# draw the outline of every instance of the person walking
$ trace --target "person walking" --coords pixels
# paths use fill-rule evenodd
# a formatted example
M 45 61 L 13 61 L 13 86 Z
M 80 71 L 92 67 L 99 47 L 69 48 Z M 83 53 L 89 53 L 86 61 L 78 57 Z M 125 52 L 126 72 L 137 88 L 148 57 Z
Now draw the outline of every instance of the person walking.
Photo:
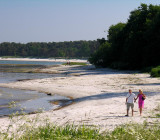
M 127 113 L 125 116 L 129 116 L 129 110 L 131 107 L 132 111 L 132 117 L 134 114 L 134 101 L 136 96 L 133 92 L 132 94 L 132 90 L 130 89 L 129 88 L 129 92 L 126 97 Z
M 146 96 L 140 88 L 139 90 L 139 95 L 138 93 L 136 100 L 135 98 L 135 102 L 138 98 L 139 99 L 138 102 L 140 114 L 141 117 L 142 113 L 142 109 L 144 108 L 144 101 L 146 98 Z

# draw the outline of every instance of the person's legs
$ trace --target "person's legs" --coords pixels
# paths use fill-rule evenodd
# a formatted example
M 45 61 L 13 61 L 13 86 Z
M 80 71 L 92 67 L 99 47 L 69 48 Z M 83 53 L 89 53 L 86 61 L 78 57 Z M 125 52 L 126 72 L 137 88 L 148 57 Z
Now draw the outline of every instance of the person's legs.
M 140 117 L 142 113 L 142 104 L 143 106 L 142 102 L 139 102 L 139 107 Z
M 127 115 L 126 115 L 127 117 L 129 113 L 129 109 L 127 109 Z
M 132 109 L 132 116 L 134 116 L 134 109 Z
M 130 105 L 131 104 L 127 103 L 127 115 L 125 116 L 129 116 L 129 113 Z
M 142 107 L 140 107 L 140 117 L 142 113 Z
M 132 112 L 132 117 L 134 114 L 134 104 L 131 104 Z

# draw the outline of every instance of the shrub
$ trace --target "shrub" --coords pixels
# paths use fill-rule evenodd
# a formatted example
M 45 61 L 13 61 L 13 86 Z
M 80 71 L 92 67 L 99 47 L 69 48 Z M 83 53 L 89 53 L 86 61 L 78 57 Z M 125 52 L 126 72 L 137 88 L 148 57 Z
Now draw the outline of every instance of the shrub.
M 151 77 L 160 77 L 160 66 L 159 66 L 155 68 L 152 68 L 151 73 Z

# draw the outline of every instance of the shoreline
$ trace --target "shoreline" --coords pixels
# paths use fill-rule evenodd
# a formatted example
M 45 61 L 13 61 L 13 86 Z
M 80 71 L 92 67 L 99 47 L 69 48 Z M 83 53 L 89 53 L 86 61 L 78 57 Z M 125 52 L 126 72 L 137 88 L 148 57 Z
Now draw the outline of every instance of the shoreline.
M 96 69 L 93 65 L 80 67 L 78 66 L 67 66 L 53 67 L 46 69 L 42 69 L 45 71 L 57 71 L 60 73 L 67 73 L 66 77 L 57 77 L 31 80 L 27 81 L 20 81 L 12 83 L 4 84 L 0 84 L 0 86 L 5 87 L 24 89 L 30 90 L 34 90 L 47 93 L 55 94 L 72 97 L 75 103 L 65 107 L 58 110 L 54 110 L 49 111 L 39 114 L 41 118 L 49 118 L 51 123 L 57 122 L 55 123 L 58 125 L 72 124 L 79 125 L 94 125 L 98 127 L 102 130 L 108 129 L 112 130 L 116 127 L 123 124 L 132 122 L 141 123 L 147 119 L 150 123 L 155 120 L 160 120 L 160 118 L 152 118 L 153 114 L 151 112 L 156 108 L 159 103 L 160 97 L 160 89 L 159 85 L 160 81 L 160 78 L 151 78 L 148 74 L 128 72 L 129 71 L 121 71 L 109 69 Z M 132 90 L 137 96 L 139 88 L 143 90 L 147 97 L 145 101 L 143 113 L 142 117 L 139 116 L 138 103 L 135 104 L 135 108 L 134 117 L 125 117 L 126 111 L 125 101 L 128 89 L 132 89 Z M 0 119 L 1 126 L 7 126 L 7 119 Z M 29 117 L 33 117 L 30 114 Z M 131 110 L 130 113 L 131 116 Z
M 66 61 L 75 62 L 87 62 L 87 60 L 77 59 L 55 59 L 57 58 L 50 59 L 46 58 L 46 59 L 39 58 L 41 59 L 33 58 L 4 58 L 0 57 L 0 60 L 3 60 L 8 61 L 6 60 L 11 61 L 39 61 L 54 62 L 68 62 Z
M 67 99 L 60 100 L 56 100 L 52 101 L 54 100 L 49 101 L 49 103 L 54 105 L 58 105 L 59 106 L 53 109 L 49 110 L 48 111 L 49 111 L 53 110 L 51 111 L 59 110 L 66 107 L 71 105 L 75 103 L 73 99 L 70 97 L 66 97 L 70 99 L 68 100 L 69 99 L 65 100 Z M 35 114 L 35 115 L 41 112 L 35 111 L 31 111 L 33 112 L 30 112 L 26 113 L 25 111 L 26 116 L 27 115 Z M 7 119 L 12 115 L 10 114 L 6 115 L 4 115 L 0 116 L 0 120 L 3 118 Z M 18 116 L 23 116 L 23 111 L 22 113 L 20 113 L 22 112 L 19 112 Z M 8 108 L 10 107 L 8 106 L 7 106 Z M 48 112 L 46 111 L 44 111 L 44 112 Z M 6 107 L 5 104 L 4 106 Z M 44 94 L 46 94 L 45 92 Z

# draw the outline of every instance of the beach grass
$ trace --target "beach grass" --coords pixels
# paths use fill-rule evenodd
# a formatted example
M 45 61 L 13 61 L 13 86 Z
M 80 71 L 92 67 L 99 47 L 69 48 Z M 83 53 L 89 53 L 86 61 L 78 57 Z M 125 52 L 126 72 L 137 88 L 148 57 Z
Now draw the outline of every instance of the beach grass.
M 156 111 L 155 116 L 156 118 L 160 118 L 160 104 L 158 104 L 154 111 L 155 113 Z
M 57 126 L 50 123 L 48 123 L 44 126 L 40 126 L 37 128 L 35 128 L 31 126 L 26 129 L 21 129 L 24 130 L 21 136 L 16 136 L 15 134 L 10 136 L 9 135 L 4 133 L 0 133 L 1 137 L 7 140 L 13 139 L 22 140 L 48 140 L 155 140 L 160 139 L 160 122 L 156 122 L 151 124 L 145 121 L 143 124 L 139 124 L 135 123 L 127 124 L 120 126 L 119 126 L 112 131 L 106 131 L 100 132 L 98 128 L 91 126 L 84 126 L 86 125 L 79 126 L 71 125 L 61 126 Z
M 73 125 L 67 125 L 63 127 L 51 125 L 47 125 L 44 127 L 40 127 L 31 132 L 30 131 L 26 133 L 22 136 L 21 135 L 20 140 L 24 140 L 28 139 L 32 140 L 39 139 L 58 139 L 62 140 L 77 139 L 101 139 L 103 138 L 97 129 L 91 128 L 85 127 L 87 126 L 76 127 Z
M 75 65 L 86 66 L 87 64 L 88 63 L 80 62 L 68 62 L 70 63 L 65 63 L 62 65 L 72 65 L 70 66 Z

